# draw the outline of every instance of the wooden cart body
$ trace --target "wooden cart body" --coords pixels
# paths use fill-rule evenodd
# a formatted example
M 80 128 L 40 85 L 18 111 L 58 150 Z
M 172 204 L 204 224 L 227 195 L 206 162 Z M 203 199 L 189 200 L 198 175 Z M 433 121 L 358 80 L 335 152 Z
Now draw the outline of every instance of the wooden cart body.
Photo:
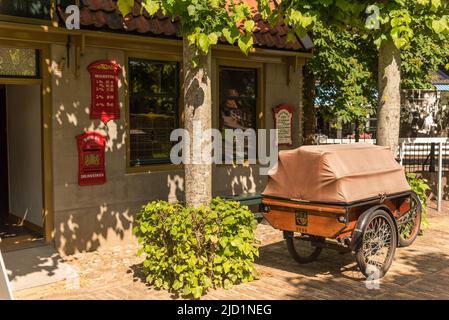
M 274 228 L 284 231 L 325 238 L 338 239 L 356 246 L 358 229 L 362 229 L 365 217 L 375 210 L 380 209 L 388 213 L 394 221 L 397 232 L 398 219 L 409 211 L 412 198 L 416 197 L 406 180 L 403 168 L 396 161 L 388 148 L 362 143 L 347 145 L 304 146 L 297 149 L 280 152 L 278 167 L 270 174 L 262 199 L 262 210 L 266 219 Z
M 354 245 L 356 241 L 356 234 L 353 232 L 357 229 L 357 225 L 363 223 L 362 217 L 373 210 L 382 209 L 388 212 L 396 221 L 410 210 L 411 199 L 415 195 L 411 192 L 405 192 L 403 193 L 388 195 L 384 197 L 364 200 L 346 204 L 333 204 L 305 202 L 266 196 L 262 200 L 262 208 L 266 220 L 275 228 L 284 231 L 296 232 L 301 234 L 333 239 L 341 239 Z

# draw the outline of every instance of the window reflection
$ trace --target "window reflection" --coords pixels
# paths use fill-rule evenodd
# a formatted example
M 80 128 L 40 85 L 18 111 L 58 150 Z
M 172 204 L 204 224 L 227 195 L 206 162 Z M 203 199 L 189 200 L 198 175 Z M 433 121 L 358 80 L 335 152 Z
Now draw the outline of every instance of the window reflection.
M 168 62 L 154 61 L 139 59 L 130 59 L 129 64 L 129 68 L 130 108 L 129 112 L 130 124 L 130 166 L 138 166 L 148 164 L 169 162 L 170 151 L 173 144 L 170 140 L 171 131 L 179 127 L 178 110 L 179 87 L 178 82 L 179 67 L 177 62 Z

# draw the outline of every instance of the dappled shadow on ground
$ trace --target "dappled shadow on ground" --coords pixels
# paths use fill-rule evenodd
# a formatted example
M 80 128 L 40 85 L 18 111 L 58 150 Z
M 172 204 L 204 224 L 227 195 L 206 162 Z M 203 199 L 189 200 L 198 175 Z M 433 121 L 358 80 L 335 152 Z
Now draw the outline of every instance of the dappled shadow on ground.
M 359 271 L 353 255 L 349 254 L 342 255 L 334 251 L 324 250 L 322 254 L 317 261 L 309 264 L 299 265 L 290 257 L 283 241 L 270 244 L 260 248 L 260 257 L 256 262 L 261 272 L 261 281 L 271 281 L 267 278 L 275 278 L 284 282 L 289 289 L 279 298 L 292 299 L 445 299 L 449 298 L 449 293 L 447 289 L 449 285 L 449 255 L 444 252 L 426 244 L 427 240 L 419 239 L 420 245 L 397 249 L 394 262 L 386 277 L 378 281 L 367 282 Z
M 127 273 L 131 273 L 133 276 L 133 282 L 140 282 L 145 284 L 148 289 L 153 289 L 157 290 L 152 285 L 148 283 L 146 278 L 147 278 L 144 272 L 144 268 L 143 263 L 139 263 L 133 265 L 129 267 Z M 170 298 L 173 299 L 177 299 L 181 298 L 178 292 L 170 292 Z
M 430 204 L 429 216 L 430 228 L 424 231 L 424 235 L 419 237 L 410 247 L 402 248 L 397 248 L 392 266 L 386 276 L 379 281 L 367 282 L 359 270 L 352 253 L 342 254 L 332 250 L 324 249 L 318 260 L 312 263 L 300 265 L 290 257 L 280 232 L 266 225 L 260 224 L 256 233 L 259 240 L 263 244 L 259 247 L 260 257 L 254 262 L 261 278 L 253 282 L 236 286 L 231 291 L 219 290 L 211 290 L 206 298 L 220 299 L 224 297 L 247 299 L 449 299 L 449 244 L 449 221 L 447 213 L 447 203 L 444 201 L 445 209 L 444 213 L 436 213 L 433 209 L 434 203 Z M 146 278 L 143 272 L 143 264 L 135 264 L 127 271 L 133 274 L 134 282 L 146 283 Z M 147 284 L 148 289 L 152 287 Z

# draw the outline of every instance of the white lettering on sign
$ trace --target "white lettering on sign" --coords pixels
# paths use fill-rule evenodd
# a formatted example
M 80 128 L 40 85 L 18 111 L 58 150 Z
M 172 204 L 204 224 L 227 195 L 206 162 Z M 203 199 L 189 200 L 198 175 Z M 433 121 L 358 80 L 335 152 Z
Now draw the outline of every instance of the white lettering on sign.
M 285 144 L 290 145 L 293 143 L 292 140 L 292 113 L 285 109 L 283 109 L 278 112 L 277 112 L 275 116 L 276 124 L 275 124 L 278 131 L 278 142 L 280 145 Z

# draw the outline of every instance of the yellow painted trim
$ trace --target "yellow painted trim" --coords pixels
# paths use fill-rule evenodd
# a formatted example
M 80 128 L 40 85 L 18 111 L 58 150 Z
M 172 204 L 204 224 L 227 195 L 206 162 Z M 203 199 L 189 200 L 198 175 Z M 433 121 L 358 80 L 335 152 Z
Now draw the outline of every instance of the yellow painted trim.
M 149 174 L 155 172 L 176 171 L 183 171 L 185 166 L 181 165 L 176 165 L 168 163 L 169 164 L 157 164 L 144 166 L 136 167 L 127 167 L 126 170 L 126 174 Z
M 41 84 L 41 79 L 37 79 L 17 78 L 5 78 L 0 76 L 0 83 L 6 85 L 34 85 Z
M 44 19 L 30 18 L 18 16 L 14 16 L 10 15 L 0 14 L 0 22 L 5 22 L 3 21 L 10 22 L 24 24 L 45 25 L 52 25 L 52 20 L 50 19 L 48 20 Z
M 54 238 L 54 229 L 55 231 L 54 218 L 53 167 L 52 122 L 52 96 L 51 69 L 51 55 L 49 46 L 45 46 L 42 50 L 41 59 L 42 94 L 42 123 L 43 163 L 44 193 L 44 220 L 45 238 L 47 242 L 53 242 Z
M 136 58 L 160 61 L 175 62 L 179 62 L 179 90 L 180 88 L 179 97 L 179 111 L 180 127 L 183 127 L 183 120 L 184 108 L 182 91 L 183 89 L 182 54 L 178 55 L 174 54 L 162 54 L 155 52 L 151 52 L 131 51 L 125 53 L 124 65 L 123 68 L 125 71 L 124 88 L 125 92 L 124 96 L 125 102 L 125 123 L 126 133 L 125 137 L 126 153 L 125 165 L 127 174 L 142 173 L 147 173 L 165 171 L 183 170 L 183 165 L 176 165 L 168 163 L 166 164 L 156 164 L 134 167 L 130 166 L 131 153 L 130 146 L 130 130 L 129 123 L 130 125 L 129 112 L 130 108 L 129 101 L 129 76 L 128 67 L 130 58 Z

